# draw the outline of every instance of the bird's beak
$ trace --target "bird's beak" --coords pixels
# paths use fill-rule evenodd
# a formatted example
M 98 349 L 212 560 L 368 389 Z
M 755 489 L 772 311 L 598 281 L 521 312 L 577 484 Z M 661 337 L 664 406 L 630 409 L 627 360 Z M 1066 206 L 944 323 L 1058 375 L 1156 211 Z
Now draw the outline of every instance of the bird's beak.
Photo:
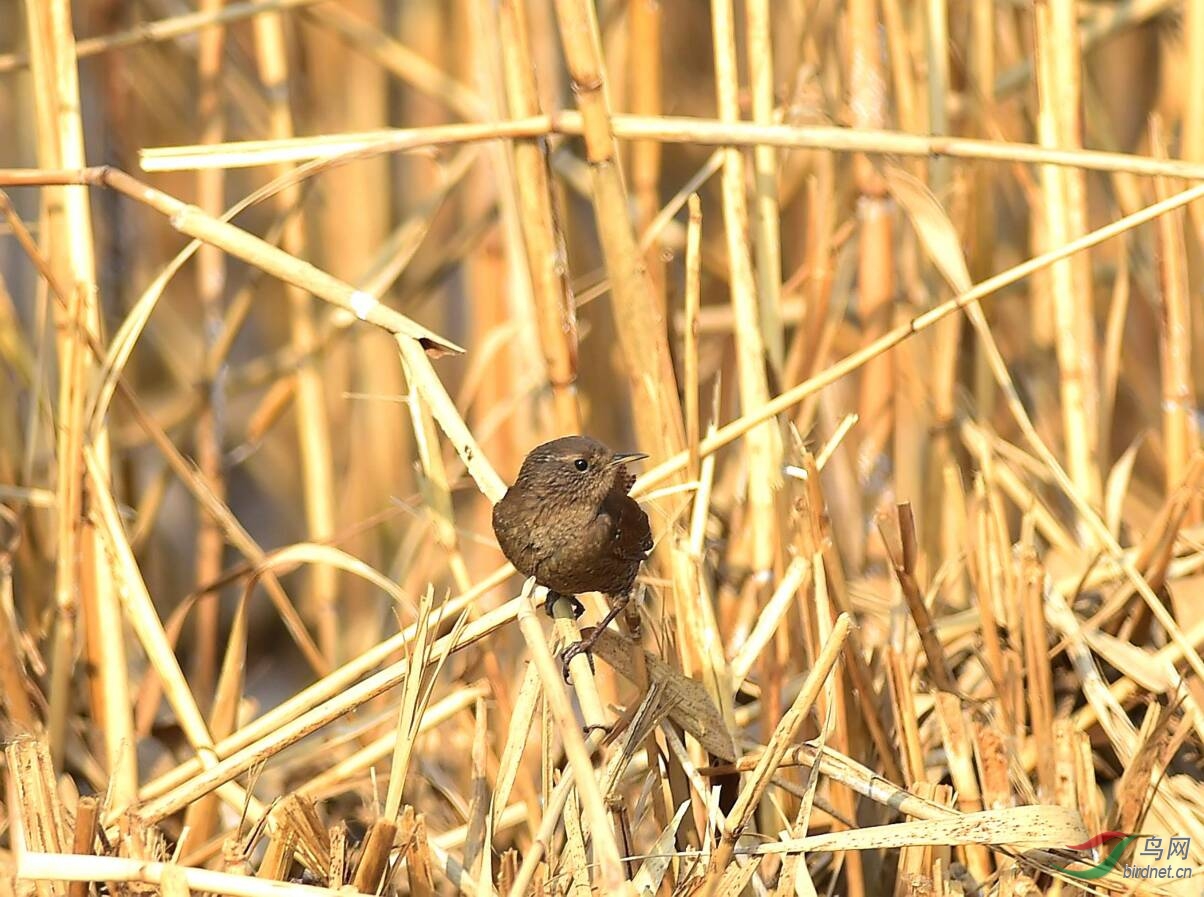
M 611 467 L 646 458 L 649 456 L 645 453 L 632 452 L 628 453 L 616 453 L 608 463 L 606 467 Z

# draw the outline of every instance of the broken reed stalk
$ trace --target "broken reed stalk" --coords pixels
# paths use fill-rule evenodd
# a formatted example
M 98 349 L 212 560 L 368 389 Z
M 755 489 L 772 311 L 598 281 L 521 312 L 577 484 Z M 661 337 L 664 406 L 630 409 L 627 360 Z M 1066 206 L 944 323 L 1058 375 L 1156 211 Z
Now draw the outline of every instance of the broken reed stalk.
M 889 530 L 885 519 L 879 518 L 879 527 L 889 560 L 916 628 L 927 663 L 928 673 L 936 690 L 955 694 L 958 690 L 919 585 L 915 577 L 915 567 L 918 550 L 916 528 L 910 505 L 905 503 L 897 506 L 897 540 L 892 526 Z

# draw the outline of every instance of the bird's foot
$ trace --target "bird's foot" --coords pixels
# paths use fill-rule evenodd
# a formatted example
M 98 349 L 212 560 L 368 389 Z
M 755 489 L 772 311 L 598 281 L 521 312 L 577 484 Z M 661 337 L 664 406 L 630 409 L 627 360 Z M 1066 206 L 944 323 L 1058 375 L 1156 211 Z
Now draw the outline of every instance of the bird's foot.
M 556 602 L 561 599 L 567 599 L 570 603 L 572 607 L 574 618 L 579 619 L 585 611 L 585 607 L 575 595 L 568 595 L 548 590 L 544 607 L 546 614 L 550 617 L 554 617 L 554 607 Z
M 631 592 L 615 597 L 611 608 L 587 638 L 568 646 L 562 651 L 561 656 L 565 680 L 569 682 L 569 661 L 578 654 L 586 653 L 590 660 L 591 670 L 595 670 L 593 662 L 592 651 L 595 644 L 610 624 L 629 603 L 631 599 Z
M 581 641 L 570 644 L 560 652 L 563 676 L 566 682 L 570 682 L 570 663 L 578 654 L 585 654 L 590 664 L 591 672 L 597 672 L 591 652 L 597 637 L 592 636 Z

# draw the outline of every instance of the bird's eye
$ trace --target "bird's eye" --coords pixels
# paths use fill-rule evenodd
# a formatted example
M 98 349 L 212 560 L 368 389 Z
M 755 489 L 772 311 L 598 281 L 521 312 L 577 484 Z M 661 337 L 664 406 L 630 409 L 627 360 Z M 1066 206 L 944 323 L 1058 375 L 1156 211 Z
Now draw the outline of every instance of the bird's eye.
M 583 458 L 579 458 L 575 460 L 574 465 L 578 471 L 585 471 L 588 469 L 589 465 L 587 460 Z

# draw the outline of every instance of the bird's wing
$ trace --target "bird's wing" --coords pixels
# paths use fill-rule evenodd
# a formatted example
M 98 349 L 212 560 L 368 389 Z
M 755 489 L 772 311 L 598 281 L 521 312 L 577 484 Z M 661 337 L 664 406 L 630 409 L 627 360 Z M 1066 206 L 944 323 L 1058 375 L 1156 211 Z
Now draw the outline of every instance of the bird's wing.
M 620 494 L 612 493 L 610 499 L 605 503 L 607 511 L 615 521 L 613 540 L 614 551 L 617 556 L 625 560 L 644 560 L 653 546 L 649 520 L 646 514 L 636 501 L 624 493 Z

